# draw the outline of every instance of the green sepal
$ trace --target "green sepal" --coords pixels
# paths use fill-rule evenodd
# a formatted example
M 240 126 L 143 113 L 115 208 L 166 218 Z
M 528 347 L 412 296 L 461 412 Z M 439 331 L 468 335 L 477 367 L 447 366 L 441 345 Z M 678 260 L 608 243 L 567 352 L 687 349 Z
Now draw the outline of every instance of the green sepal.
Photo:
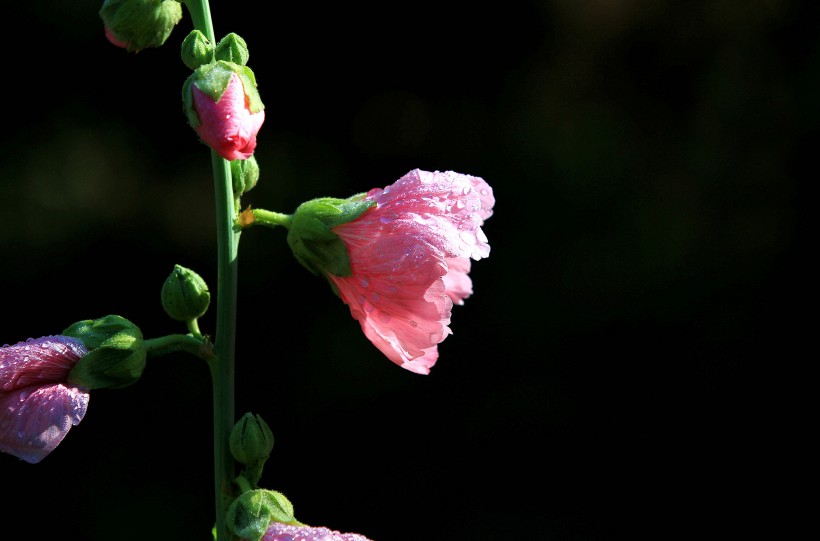
M 200 30 L 193 29 L 183 41 L 181 47 L 181 57 L 184 64 L 191 69 L 194 70 L 203 65 L 208 64 L 214 61 L 214 47 L 207 38 Z
M 196 85 L 199 90 L 218 102 L 228 85 L 234 72 L 238 75 L 242 83 L 248 104 L 249 112 L 255 113 L 265 109 L 257 88 L 255 76 L 252 70 L 246 66 L 220 60 L 200 66 L 184 81 L 182 90 L 183 108 L 190 125 L 194 128 L 198 127 L 200 122 L 193 106 L 193 98 L 192 85 Z
M 105 388 L 121 388 L 133 384 L 142 376 L 146 363 L 147 354 L 141 330 L 122 316 L 109 315 L 98 319 L 78 321 L 64 330 L 61 334 L 79 339 L 89 350 L 72 369 L 68 377 L 68 382 L 90 389 Z
M 246 65 L 249 58 L 249 51 L 245 40 L 235 33 L 229 33 L 218 42 L 215 51 L 215 56 L 216 60 L 221 60 L 231 62 L 242 66 Z
M 263 537 L 272 521 L 287 523 L 294 523 L 293 507 L 290 501 L 280 492 L 263 489 L 254 489 L 246 492 L 239 496 L 230 506 L 226 515 L 226 522 L 229 530 L 239 538 L 251 541 L 259 541 Z
M 98 13 L 106 26 L 118 40 L 126 43 L 128 52 L 137 52 L 146 48 L 162 46 L 182 17 L 182 8 L 180 2 L 176 0 L 105 0 Z
M 358 194 L 348 199 L 320 198 L 303 203 L 294 212 L 287 236 L 287 241 L 296 259 L 311 272 L 320 276 L 327 273 L 342 277 L 351 275 L 349 254 L 344 243 L 331 229 L 339 225 L 355 220 L 377 203 L 363 199 L 364 194 Z
M 192 270 L 176 264 L 163 284 L 161 291 L 161 300 L 164 311 L 173 319 L 185 322 L 199 318 L 207 311 L 210 301 L 210 293 L 207 285 L 203 278 Z

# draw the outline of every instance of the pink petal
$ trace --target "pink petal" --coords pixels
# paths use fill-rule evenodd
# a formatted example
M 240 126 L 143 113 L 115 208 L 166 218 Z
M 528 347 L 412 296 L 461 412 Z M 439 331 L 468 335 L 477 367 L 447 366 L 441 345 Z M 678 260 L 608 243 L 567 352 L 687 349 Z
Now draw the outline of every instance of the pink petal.
M 473 293 L 472 286 L 472 281 L 468 275 L 471 268 L 471 261 L 467 258 L 447 258 L 448 273 L 443 277 L 445 288 L 445 292 L 452 300 L 454 304 L 463 305 L 463 301 Z
M 59 384 L 26 387 L 7 393 L 0 393 L 0 451 L 9 453 L 32 464 L 37 463 L 54 450 L 67 434 L 71 427 L 80 423 L 86 412 L 89 399 L 89 393 L 76 387 L 71 387 Z
M 255 151 L 257 134 L 264 122 L 265 114 L 264 110 L 254 113 L 250 112 L 248 102 L 241 79 L 234 72 L 228 85 L 217 103 L 193 84 L 194 106 L 201 123 L 195 129 L 200 138 L 224 158 L 230 160 L 249 158 Z
M 483 179 L 450 171 L 442 173 L 413 170 L 385 189 L 372 189 L 365 197 L 378 203 L 354 221 L 335 227 L 334 231 L 347 246 L 351 264 L 351 277 L 329 276 L 368 339 L 393 362 L 413 372 L 427 374 L 438 358 L 437 344 L 452 332 L 449 327 L 452 305 L 461 303 L 473 293 L 471 280 L 468 275 L 471 265 L 470 258 L 478 259 L 489 256 L 489 245 L 481 227 L 492 212 L 494 201 L 492 190 Z
M 74 366 L 87 352 L 86 348 L 78 339 L 58 335 L 32 339 L 12 345 L 6 345 L 0 348 L 0 391 L 10 391 L 38 383 L 54 383 L 65 382 L 69 373 Z
M 343 533 L 323 527 L 298 526 L 286 524 L 278 522 L 272 522 L 261 541 L 371 541 L 363 535 L 355 533 Z

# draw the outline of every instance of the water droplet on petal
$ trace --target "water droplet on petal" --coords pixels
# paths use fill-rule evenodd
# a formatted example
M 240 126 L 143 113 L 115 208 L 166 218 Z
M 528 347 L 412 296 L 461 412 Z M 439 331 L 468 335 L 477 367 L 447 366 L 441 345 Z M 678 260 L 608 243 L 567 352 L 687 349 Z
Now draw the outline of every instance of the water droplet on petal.
M 387 224 L 393 222 L 398 216 L 396 212 L 390 211 L 391 212 L 386 212 L 381 215 L 380 220 L 383 224 Z

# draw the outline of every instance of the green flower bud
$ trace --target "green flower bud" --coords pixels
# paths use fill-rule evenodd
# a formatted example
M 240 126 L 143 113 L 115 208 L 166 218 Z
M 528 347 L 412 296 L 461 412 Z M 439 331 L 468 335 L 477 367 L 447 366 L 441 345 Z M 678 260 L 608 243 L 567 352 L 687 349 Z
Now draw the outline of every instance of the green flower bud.
M 234 192 L 236 197 L 247 192 L 253 188 L 258 182 L 260 171 L 257 160 L 253 154 L 245 160 L 239 159 L 233 160 L 230 162 Z
M 110 315 L 94 320 L 84 320 L 75 323 L 62 332 L 63 335 L 75 337 L 81 341 L 90 351 L 74 367 L 69 374 L 68 382 L 90 389 L 103 388 L 121 388 L 135 383 L 141 376 L 145 368 L 147 355 L 141 330 L 122 316 Z
M 161 292 L 161 299 L 163 308 L 170 317 L 176 320 L 185 322 L 199 318 L 207 311 L 210 301 L 210 295 L 208 287 L 204 280 L 196 272 L 176 264 L 173 270 L 163 284 Z
M 260 416 L 247 413 L 235 424 L 229 438 L 230 450 L 236 460 L 245 465 L 253 465 L 268 458 L 272 450 L 274 442 L 273 435 L 269 427 Z
M 345 244 L 331 229 L 336 226 L 355 220 L 376 203 L 375 201 L 363 200 L 364 194 L 359 194 L 347 199 L 319 198 L 301 204 L 294 213 L 287 237 L 287 241 L 296 259 L 311 272 L 320 276 L 327 273 L 342 277 L 351 275 L 349 256 Z
M 101 8 L 98 12 L 106 27 L 118 41 L 124 43 L 128 51 L 137 52 L 145 48 L 161 46 L 167 40 L 176 24 L 182 19 L 182 8 L 180 2 L 176 0 L 105 0 Z
M 235 33 L 229 33 L 219 41 L 216 47 L 215 55 L 216 59 L 234 63 L 242 66 L 246 65 L 249 58 L 249 51 L 245 40 Z
M 246 492 L 239 496 L 230 506 L 226 515 L 226 522 L 230 531 L 239 538 L 254 541 L 259 541 L 263 537 L 272 521 L 290 523 L 294 521 L 292 504 L 284 495 L 276 491 L 261 489 L 254 489 Z
M 193 70 L 202 65 L 211 63 L 214 59 L 214 47 L 203 33 L 198 30 L 193 30 L 188 35 L 183 42 L 181 46 L 181 55 L 183 63 L 188 67 Z

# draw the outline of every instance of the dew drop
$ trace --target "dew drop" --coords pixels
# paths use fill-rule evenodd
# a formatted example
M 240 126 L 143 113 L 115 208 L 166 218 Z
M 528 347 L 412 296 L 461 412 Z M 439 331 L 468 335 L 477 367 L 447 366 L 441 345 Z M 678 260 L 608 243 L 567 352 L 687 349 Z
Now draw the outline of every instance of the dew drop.
M 462 193 L 465 195 L 469 194 L 472 190 L 472 187 L 468 185 L 463 188 Z
M 25 437 L 25 433 L 23 430 L 19 430 L 17 433 L 17 437 L 18 439 L 22 439 Z
M 387 312 L 382 312 L 379 312 L 377 317 L 380 323 L 385 324 L 389 323 L 392 319 L 392 315 Z
M 366 277 L 360 277 L 358 280 L 359 284 L 363 287 L 368 287 L 369 285 L 369 279 Z
M 485 196 L 489 194 L 489 191 L 485 188 L 484 188 L 480 190 L 481 195 L 485 195 Z
M 390 211 L 392 212 L 385 212 L 380 218 L 381 223 L 386 224 L 393 222 L 398 217 L 397 213 Z

